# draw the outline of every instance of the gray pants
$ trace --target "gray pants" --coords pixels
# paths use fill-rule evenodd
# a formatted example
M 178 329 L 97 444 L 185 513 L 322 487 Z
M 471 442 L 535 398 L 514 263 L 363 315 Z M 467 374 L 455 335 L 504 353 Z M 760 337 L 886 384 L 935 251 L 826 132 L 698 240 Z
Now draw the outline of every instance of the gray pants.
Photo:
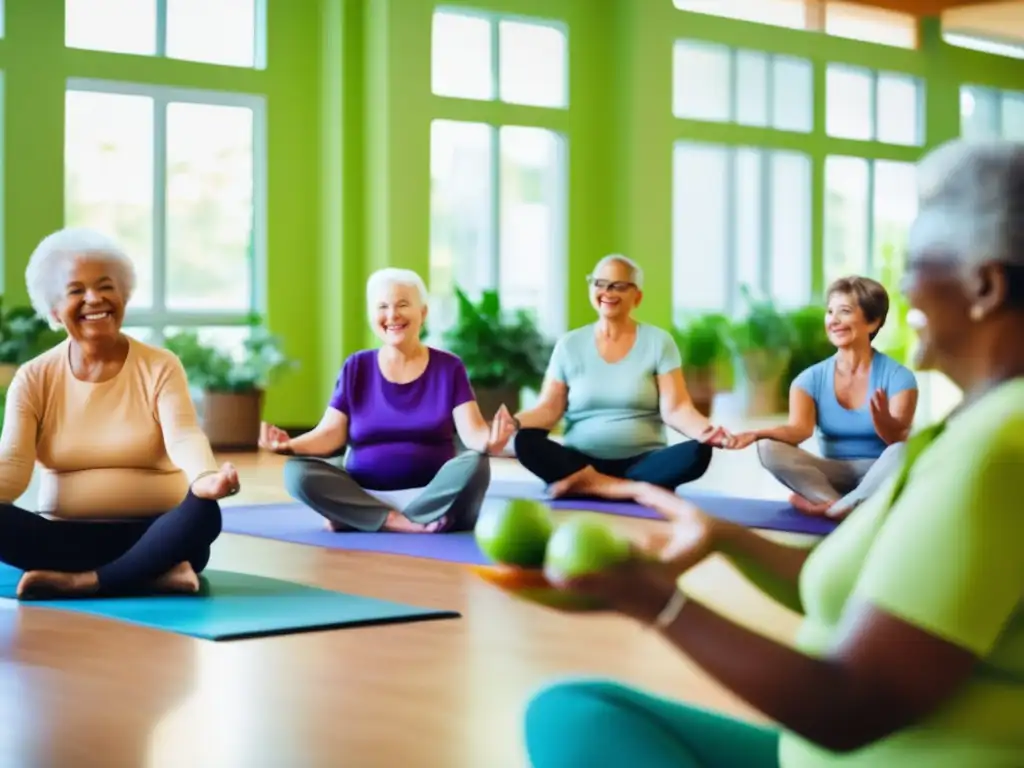
M 902 466 L 906 444 L 902 442 L 890 444 L 877 459 L 840 460 L 820 457 L 798 447 L 775 440 L 761 440 L 756 444 L 761 465 L 791 491 L 814 503 L 835 502 L 833 506 L 836 513 L 848 512 L 872 495 L 894 473 Z
M 411 521 L 426 524 L 445 517 L 444 531 L 466 531 L 474 527 L 490 481 L 490 464 L 488 456 L 472 451 L 467 451 L 446 462 L 427 486 L 416 491 L 413 500 L 400 509 L 400 503 L 386 498 L 392 494 L 381 492 L 374 495 L 360 487 L 343 467 L 344 457 L 325 459 L 310 457 L 294 457 L 285 462 L 284 481 L 286 489 L 293 498 L 307 505 L 340 528 L 368 532 L 381 530 L 391 510 L 400 512 Z

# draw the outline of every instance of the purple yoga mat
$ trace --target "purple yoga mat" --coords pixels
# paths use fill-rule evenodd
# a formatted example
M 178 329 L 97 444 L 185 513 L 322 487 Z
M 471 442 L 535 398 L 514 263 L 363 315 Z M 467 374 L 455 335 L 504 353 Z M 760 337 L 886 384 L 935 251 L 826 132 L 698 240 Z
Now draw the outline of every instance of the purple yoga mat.
M 417 557 L 450 562 L 472 564 L 488 564 L 489 560 L 480 552 L 471 533 L 455 533 L 438 535 L 426 534 L 331 532 L 324 529 L 324 518 L 305 506 L 298 504 L 263 505 L 226 507 L 222 510 L 224 532 L 247 535 L 306 545 L 343 550 L 376 552 Z
M 471 533 L 423 534 L 332 532 L 325 530 L 323 518 L 304 505 L 282 504 L 227 507 L 223 509 L 223 529 L 225 533 L 241 534 L 331 549 L 384 553 L 466 564 L 488 564 L 488 560 L 479 550 Z M 839 524 L 835 521 L 802 515 L 785 502 L 760 499 L 745 499 L 704 492 L 682 494 L 712 515 L 750 528 L 825 536 Z M 654 520 L 662 519 L 657 513 L 634 503 L 592 499 L 561 499 L 546 501 L 552 509 L 587 511 Z M 534 493 L 518 484 L 518 489 L 506 486 L 488 500 L 489 505 L 513 497 L 542 498 L 543 488 Z

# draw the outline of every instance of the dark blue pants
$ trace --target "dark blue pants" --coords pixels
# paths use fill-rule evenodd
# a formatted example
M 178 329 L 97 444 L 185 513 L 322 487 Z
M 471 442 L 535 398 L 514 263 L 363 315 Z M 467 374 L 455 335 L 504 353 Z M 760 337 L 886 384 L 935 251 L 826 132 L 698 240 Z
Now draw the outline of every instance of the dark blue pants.
M 101 593 L 124 592 L 142 589 L 179 563 L 189 562 L 198 575 L 209 562 L 211 545 L 221 532 L 222 521 L 219 502 L 196 497 L 190 492 L 178 507 L 159 516 L 102 522 L 71 520 L 53 520 L 9 504 L 0 504 L 0 561 L 24 571 L 45 570 L 71 573 L 97 571 Z
M 515 439 L 516 456 L 521 464 L 547 484 L 552 484 L 589 466 L 604 475 L 644 482 L 674 490 L 679 486 L 699 479 L 709 468 L 713 449 L 709 445 L 695 441 L 683 442 L 623 459 L 607 459 L 595 458 L 551 440 L 546 429 L 527 428 L 518 432 Z

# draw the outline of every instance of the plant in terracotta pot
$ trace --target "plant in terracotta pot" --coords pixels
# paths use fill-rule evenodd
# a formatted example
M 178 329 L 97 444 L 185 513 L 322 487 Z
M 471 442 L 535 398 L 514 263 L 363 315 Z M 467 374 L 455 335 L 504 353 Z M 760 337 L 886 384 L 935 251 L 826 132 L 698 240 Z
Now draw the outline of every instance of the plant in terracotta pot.
M 10 384 L 19 366 L 59 343 L 65 338 L 65 331 L 52 329 L 46 319 L 38 315 L 32 307 L 20 306 L 4 310 L 2 306 L 3 300 L 0 296 L 0 386 L 6 387 Z
M 463 360 L 485 419 L 490 420 L 503 402 L 513 414 L 520 408 L 522 389 L 539 390 L 553 347 L 540 331 L 532 315 L 524 310 L 507 312 L 502 309 L 498 291 L 484 291 L 479 301 L 471 301 L 462 290 L 455 288 L 458 310 L 456 323 L 442 335 L 444 347 Z
M 719 369 L 728 352 L 724 339 L 729 322 L 725 315 L 717 313 L 709 313 L 696 316 L 682 324 L 673 328 L 672 332 L 680 351 L 687 388 L 695 406 L 704 416 L 710 416 L 713 399 L 718 389 Z
M 771 300 L 754 298 L 745 285 L 741 291 L 747 307 L 747 313 L 730 324 L 725 335 L 726 343 L 732 354 L 737 381 L 737 391 L 741 398 L 745 416 L 755 418 L 781 413 L 785 408 L 781 393 L 782 380 L 786 373 L 792 355 L 793 331 L 788 318 L 776 308 Z
M 271 334 L 254 319 L 251 324 L 251 333 L 245 341 L 241 355 L 234 355 L 201 342 L 196 331 L 182 331 L 166 339 L 165 346 L 179 357 L 188 376 L 191 387 L 201 393 L 200 410 L 203 429 L 215 450 L 257 450 L 265 390 L 279 374 L 294 365 L 283 352 L 280 340 Z

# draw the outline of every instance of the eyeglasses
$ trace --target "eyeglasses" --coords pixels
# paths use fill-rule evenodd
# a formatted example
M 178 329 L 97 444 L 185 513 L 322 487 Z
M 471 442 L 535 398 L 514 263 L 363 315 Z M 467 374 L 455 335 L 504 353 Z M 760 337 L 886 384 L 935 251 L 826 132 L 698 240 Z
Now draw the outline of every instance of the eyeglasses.
M 611 281 L 603 279 L 596 279 L 592 276 L 587 276 L 587 282 L 593 288 L 599 290 L 607 290 L 616 293 L 623 293 L 632 288 L 637 288 L 635 283 L 627 281 Z

